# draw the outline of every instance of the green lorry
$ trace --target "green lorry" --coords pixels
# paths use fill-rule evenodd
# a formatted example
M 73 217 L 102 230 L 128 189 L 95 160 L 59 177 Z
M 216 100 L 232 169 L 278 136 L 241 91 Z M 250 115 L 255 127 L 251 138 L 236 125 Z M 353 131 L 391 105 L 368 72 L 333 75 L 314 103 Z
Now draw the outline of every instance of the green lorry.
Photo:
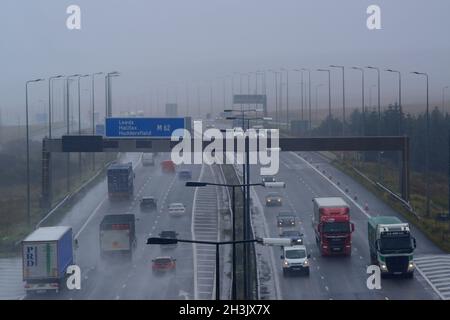
M 371 263 L 379 266 L 381 271 L 381 276 L 392 275 L 401 275 L 409 278 L 413 277 L 415 267 L 413 260 L 413 253 L 416 246 L 416 241 L 410 232 L 409 224 L 401 222 L 397 217 L 391 216 L 378 216 L 369 218 L 368 223 L 368 238 L 370 251 Z

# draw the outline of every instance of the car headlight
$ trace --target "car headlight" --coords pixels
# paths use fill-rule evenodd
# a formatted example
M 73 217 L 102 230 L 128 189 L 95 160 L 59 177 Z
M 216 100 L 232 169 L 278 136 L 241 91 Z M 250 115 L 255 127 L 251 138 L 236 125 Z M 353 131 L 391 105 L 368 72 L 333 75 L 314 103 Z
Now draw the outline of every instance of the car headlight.
M 286 268 L 287 267 L 289 266 L 289 262 L 286 260 L 284 260 L 283 264 Z
M 271 202 L 271 200 L 269 199 L 267 199 L 267 202 Z
M 309 261 L 307 258 L 303 263 L 304 266 L 309 266 Z
M 278 199 L 278 202 L 281 202 L 281 199 Z
M 387 268 L 386 264 L 382 263 L 381 262 L 380 267 L 382 270 L 387 270 Z
M 408 269 L 413 269 L 415 266 L 413 261 L 410 261 L 408 267 Z

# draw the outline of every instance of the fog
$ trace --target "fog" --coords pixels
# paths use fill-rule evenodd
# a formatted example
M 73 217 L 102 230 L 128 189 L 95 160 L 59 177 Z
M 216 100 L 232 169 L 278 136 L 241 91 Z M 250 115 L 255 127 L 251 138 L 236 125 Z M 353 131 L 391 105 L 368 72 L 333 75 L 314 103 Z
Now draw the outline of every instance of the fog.
M 61 74 L 119 71 L 122 76 L 112 79 L 114 115 L 121 110 L 145 109 L 148 115 L 160 115 L 165 102 L 178 102 L 183 113 L 196 116 L 210 108 L 210 91 L 212 86 L 214 112 L 223 110 L 223 76 L 227 76 L 225 86 L 227 108 L 231 100 L 231 76 L 235 72 L 247 73 L 262 70 L 285 68 L 290 70 L 301 67 L 314 69 L 334 64 L 350 67 L 370 65 L 401 70 L 404 78 L 404 105 L 422 104 L 425 100 L 425 79 L 408 74 L 412 71 L 428 72 L 430 76 L 430 100 L 436 105 L 441 105 L 442 88 L 450 83 L 450 45 L 448 41 L 450 2 L 445 0 L 379 0 L 375 1 L 355 0 L 304 0 L 191 0 L 125 1 L 113 0 L 41 1 L 5 0 L 1 2 L 0 19 L 1 48 L 0 103 L 2 125 L 16 124 L 24 118 L 25 91 L 24 87 L 27 80 Z M 358 107 L 360 103 L 360 73 L 346 68 L 346 96 L 349 107 Z M 29 96 L 31 113 L 44 112 L 48 98 L 47 82 L 32 85 Z M 397 99 L 397 80 L 394 74 L 382 72 L 382 104 L 394 103 Z M 66 26 L 66 8 L 73 3 L 81 7 L 81 30 L 69 30 Z M 368 5 L 380 5 L 382 30 L 369 30 L 366 25 Z M 332 70 L 332 88 L 333 108 L 341 108 L 341 72 L 337 69 Z M 290 108 L 298 107 L 299 85 L 299 73 L 290 72 Z M 55 104 L 55 121 L 61 120 L 62 81 L 56 81 L 54 94 Z M 89 113 L 90 79 L 83 79 L 82 84 L 83 117 Z M 100 76 L 96 79 L 96 104 L 100 111 L 104 109 L 104 82 Z M 269 108 L 273 110 L 273 75 L 267 72 L 266 79 Z M 366 96 L 371 85 L 376 84 L 376 71 L 366 70 Z M 325 73 L 312 72 L 313 86 L 322 83 L 328 85 Z M 327 103 L 325 89 L 320 89 L 321 105 Z M 239 75 L 234 75 L 235 91 L 239 92 Z M 243 92 L 247 92 L 247 77 L 243 76 Z M 255 76 L 251 75 L 251 91 L 254 91 Z M 70 95 L 75 96 L 76 87 L 73 83 Z

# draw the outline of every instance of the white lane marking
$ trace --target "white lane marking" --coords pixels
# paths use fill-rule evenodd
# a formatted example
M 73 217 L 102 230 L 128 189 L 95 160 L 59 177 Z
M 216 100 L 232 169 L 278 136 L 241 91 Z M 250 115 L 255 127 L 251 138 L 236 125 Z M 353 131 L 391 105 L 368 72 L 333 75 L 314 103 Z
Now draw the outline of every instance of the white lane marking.
M 75 239 L 77 239 L 79 236 L 96 214 L 107 199 L 107 197 L 106 195 L 103 199 L 92 212 L 88 218 L 80 229 L 75 235 Z
M 304 159 L 299 155 L 294 152 L 289 152 L 301 160 L 305 163 L 316 172 L 320 175 L 332 185 L 339 191 L 355 205 L 367 218 L 368 218 L 372 217 L 356 202 L 343 190 L 330 179 L 325 175 Z
M 105 197 L 103 199 L 96 208 L 95 208 L 86 221 L 80 229 L 75 235 L 75 238 L 78 238 L 79 236 L 86 227 L 88 224 L 96 214 L 104 202 L 107 200 L 108 196 L 106 194 Z M 133 171 L 134 171 L 141 161 L 142 157 L 142 153 L 137 162 L 133 167 Z
M 197 300 L 199 299 L 198 285 L 197 281 L 198 281 L 197 263 L 196 250 L 196 245 L 197 244 L 193 243 L 193 255 L 194 277 L 194 299 Z M 194 193 L 193 202 L 191 216 L 192 216 L 191 223 L 191 236 L 195 241 L 194 218 L 194 214 L 196 207 L 196 203 L 195 198 L 196 200 L 198 189 L 200 188 L 196 187 Z M 201 168 L 199 177 L 198 181 L 202 181 L 203 176 L 204 172 L 204 165 L 202 165 Z
M 325 290 L 328 291 L 329 291 L 329 290 L 328 286 L 325 286 Z

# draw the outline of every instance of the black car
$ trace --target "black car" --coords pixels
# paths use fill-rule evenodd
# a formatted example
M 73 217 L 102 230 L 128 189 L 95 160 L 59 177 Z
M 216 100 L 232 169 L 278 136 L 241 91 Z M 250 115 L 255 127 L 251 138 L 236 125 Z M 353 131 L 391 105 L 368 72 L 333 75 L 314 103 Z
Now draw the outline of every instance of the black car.
M 159 235 L 160 238 L 172 239 L 176 239 L 178 235 L 179 234 L 175 231 L 167 230 L 163 231 L 161 231 Z M 176 243 L 174 244 L 165 244 L 161 245 L 161 248 L 174 248 L 178 245 Z
M 157 209 L 157 200 L 153 197 L 143 197 L 140 201 L 140 206 L 141 210 L 146 211 L 158 210 Z
M 288 212 L 280 212 L 277 216 L 277 223 L 278 227 L 295 227 L 296 225 L 296 216 L 294 213 Z
M 301 231 L 295 230 L 285 230 L 280 233 L 280 237 L 283 238 L 289 238 L 295 241 L 296 243 L 294 244 L 298 245 L 302 245 L 303 243 L 303 234 L 299 232 Z
M 268 194 L 266 197 L 265 204 L 266 202 L 266 206 L 282 206 L 282 198 L 280 194 L 276 193 L 271 193 L 273 194 Z
M 192 179 L 192 172 L 189 170 L 182 170 L 178 172 L 178 177 L 181 179 L 187 180 L 188 179 Z
M 264 176 L 263 175 L 262 180 L 263 183 L 276 182 L 276 180 L 274 176 Z

